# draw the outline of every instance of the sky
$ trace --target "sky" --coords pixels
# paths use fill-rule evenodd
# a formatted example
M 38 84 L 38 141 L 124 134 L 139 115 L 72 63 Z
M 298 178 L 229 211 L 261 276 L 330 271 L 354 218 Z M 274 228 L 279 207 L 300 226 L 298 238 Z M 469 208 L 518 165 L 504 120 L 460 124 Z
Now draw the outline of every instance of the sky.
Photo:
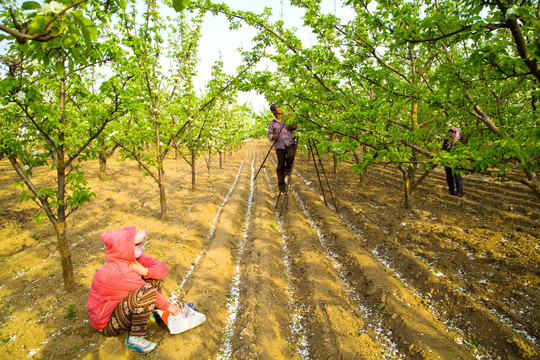
M 195 86 L 200 92 L 211 77 L 211 67 L 221 54 L 225 72 L 234 75 L 242 60 L 238 48 L 243 47 L 249 50 L 254 44 L 250 41 L 257 32 L 245 24 L 238 30 L 228 30 L 228 20 L 222 15 L 214 16 L 207 13 L 202 29 L 202 37 L 200 43 L 198 56 L 200 60 L 197 68 L 198 72 Z M 303 10 L 289 5 L 289 0 L 223 0 L 230 8 L 261 13 L 266 6 L 272 9 L 272 16 L 269 21 L 283 20 L 286 28 L 297 28 L 296 34 L 302 41 L 304 45 L 309 46 L 314 44 L 316 38 L 307 28 L 303 27 Z M 250 103 L 257 113 L 268 109 L 269 105 L 265 97 L 253 91 L 249 93 L 243 93 L 238 96 L 239 103 Z M 342 0 L 322 0 L 323 11 L 335 14 L 339 17 L 344 18 L 343 9 L 341 8 Z M 276 67 L 269 63 L 261 63 L 258 68 L 262 70 L 267 68 L 272 71 Z
M 218 15 L 206 14 L 202 29 L 202 37 L 200 41 L 198 57 L 200 61 L 197 67 L 197 74 L 195 85 L 197 91 L 202 91 L 207 83 L 211 78 L 211 68 L 221 55 L 225 72 L 229 74 L 236 74 L 236 70 L 242 61 L 238 48 L 250 49 L 254 44 L 250 41 L 256 33 L 255 29 L 244 24 L 239 30 L 228 30 L 229 23 L 224 15 Z M 286 28 L 297 28 L 296 34 L 302 41 L 305 46 L 314 45 L 316 38 L 309 29 L 304 27 L 302 18 L 304 10 L 290 6 L 289 0 L 221 0 L 228 5 L 231 9 L 250 11 L 257 13 L 262 13 L 265 7 L 272 8 L 271 22 L 282 20 Z M 238 99 L 239 103 L 250 103 L 256 112 L 261 112 L 267 110 L 269 106 L 267 99 L 253 91 L 239 94 Z M 323 11 L 327 13 L 332 13 L 343 19 L 350 18 L 350 14 L 345 13 L 345 10 L 341 8 L 343 0 L 321 0 Z M 272 70 L 276 67 L 268 62 L 261 62 L 256 69 L 262 70 L 267 69 Z M 5 51 L 6 41 L 0 41 L 0 54 Z M 17 0 L 20 4 L 24 0 Z M 37 0 L 40 4 L 44 0 Z M 173 10 L 168 8 L 168 12 Z M 213 2 L 221 2 L 219 0 Z

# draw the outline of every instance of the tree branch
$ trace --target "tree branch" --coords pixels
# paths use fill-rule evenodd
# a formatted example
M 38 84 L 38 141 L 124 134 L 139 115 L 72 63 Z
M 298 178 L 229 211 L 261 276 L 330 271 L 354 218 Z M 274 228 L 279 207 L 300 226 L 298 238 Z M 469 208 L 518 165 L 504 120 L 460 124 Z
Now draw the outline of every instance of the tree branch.
M 489 129 L 491 131 L 496 134 L 499 134 L 500 132 L 499 128 L 495 125 L 488 115 L 481 109 L 479 105 L 475 102 L 470 94 L 465 94 L 465 98 L 473 105 L 474 112 L 470 112 L 471 114 L 475 116 L 483 122 Z
M 20 178 L 35 197 L 34 202 L 44 211 L 54 225 L 57 220 L 47 200 L 47 196 L 43 194 L 38 195 L 38 190 L 27 175 L 22 169 L 15 156 L 7 149 L 7 156 L 12 165 L 12 166 Z M 35 198 L 39 199 L 39 202 L 35 200 Z
M 53 22 L 64 14 L 69 10 L 89 0 L 80 0 L 66 7 L 61 11 L 57 14 L 55 14 L 48 20 L 43 29 L 43 31 L 33 35 L 28 34 L 25 32 L 17 31 L 9 28 L 3 25 L 0 25 L 0 30 L 14 37 L 20 42 L 24 43 L 26 40 L 42 42 L 46 42 L 54 38 L 59 37 L 63 34 L 60 33 L 55 35 L 51 35 L 50 30 L 46 30 Z M 17 23 L 18 22 L 14 21 L 15 26 L 17 27 Z

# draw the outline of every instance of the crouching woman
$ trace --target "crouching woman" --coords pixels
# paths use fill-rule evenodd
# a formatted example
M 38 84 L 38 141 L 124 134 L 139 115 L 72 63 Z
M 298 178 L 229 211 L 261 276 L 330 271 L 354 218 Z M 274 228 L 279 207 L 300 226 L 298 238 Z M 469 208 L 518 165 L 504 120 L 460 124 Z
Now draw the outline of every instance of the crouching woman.
M 156 349 L 158 345 L 145 339 L 148 320 L 155 308 L 171 312 L 174 316 L 182 311 L 177 305 L 168 303 L 161 293 L 161 279 L 169 272 L 165 264 L 142 253 L 142 242 L 147 234 L 145 230 L 136 232 L 135 225 L 105 232 L 99 235 L 106 246 L 105 255 L 107 262 L 96 272 L 91 285 L 87 305 L 88 313 L 92 327 L 105 336 L 116 336 L 128 331 L 129 335 L 125 341 L 126 345 L 140 353 L 148 353 Z

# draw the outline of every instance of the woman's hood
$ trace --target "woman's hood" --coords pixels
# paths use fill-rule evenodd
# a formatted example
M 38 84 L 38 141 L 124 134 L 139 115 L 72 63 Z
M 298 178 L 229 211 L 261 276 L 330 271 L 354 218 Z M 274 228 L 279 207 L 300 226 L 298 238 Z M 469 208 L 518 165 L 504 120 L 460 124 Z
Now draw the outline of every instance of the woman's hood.
M 135 232 L 136 234 L 136 226 L 129 226 L 105 232 L 100 235 L 101 240 L 105 243 L 106 247 L 105 252 L 105 256 L 108 262 L 123 261 L 131 262 L 135 260 L 134 249 L 135 249 L 134 242 Z
M 451 129 L 455 131 L 455 138 L 456 140 L 460 140 L 461 139 L 459 129 L 455 126 L 451 126 Z

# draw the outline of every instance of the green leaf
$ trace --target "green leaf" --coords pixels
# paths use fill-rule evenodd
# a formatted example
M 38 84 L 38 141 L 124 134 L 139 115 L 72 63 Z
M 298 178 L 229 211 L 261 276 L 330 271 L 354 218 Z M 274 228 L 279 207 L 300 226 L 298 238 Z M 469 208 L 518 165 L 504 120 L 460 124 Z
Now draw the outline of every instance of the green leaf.
M 29 26 L 28 27 L 28 33 L 31 35 L 36 34 L 42 31 L 48 20 L 48 18 L 44 16 L 39 15 L 35 17 L 34 17 Z
M 41 5 L 39 3 L 32 1 L 22 2 L 22 9 L 26 10 L 41 9 Z
M 178 12 L 179 12 L 183 11 L 188 4 L 189 2 L 189 0 L 174 0 L 172 1 L 173 5 L 173 8 Z
M 96 26 L 93 22 L 88 19 L 84 18 L 81 13 L 75 12 L 74 11 L 73 16 L 73 17 L 77 23 L 80 27 L 81 32 L 84 38 L 87 47 L 90 47 L 92 43 L 91 40 L 91 35 L 98 35 L 99 33 Z
M 480 164 L 480 168 L 483 172 L 484 171 L 487 169 L 488 165 L 487 163 L 483 162 Z
M 55 69 L 56 73 L 60 76 L 63 76 L 64 74 L 64 65 L 62 61 L 57 61 L 55 65 Z
M 76 34 L 72 33 L 71 33 L 64 35 L 62 43 L 65 48 L 70 48 L 76 46 L 79 39 L 79 38 Z
M 37 225 L 41 225 L 43 223 L 43 219 L 47 216 L 46 215 L 45 213 L 37 213 L 34 217 L 35 221 Z

